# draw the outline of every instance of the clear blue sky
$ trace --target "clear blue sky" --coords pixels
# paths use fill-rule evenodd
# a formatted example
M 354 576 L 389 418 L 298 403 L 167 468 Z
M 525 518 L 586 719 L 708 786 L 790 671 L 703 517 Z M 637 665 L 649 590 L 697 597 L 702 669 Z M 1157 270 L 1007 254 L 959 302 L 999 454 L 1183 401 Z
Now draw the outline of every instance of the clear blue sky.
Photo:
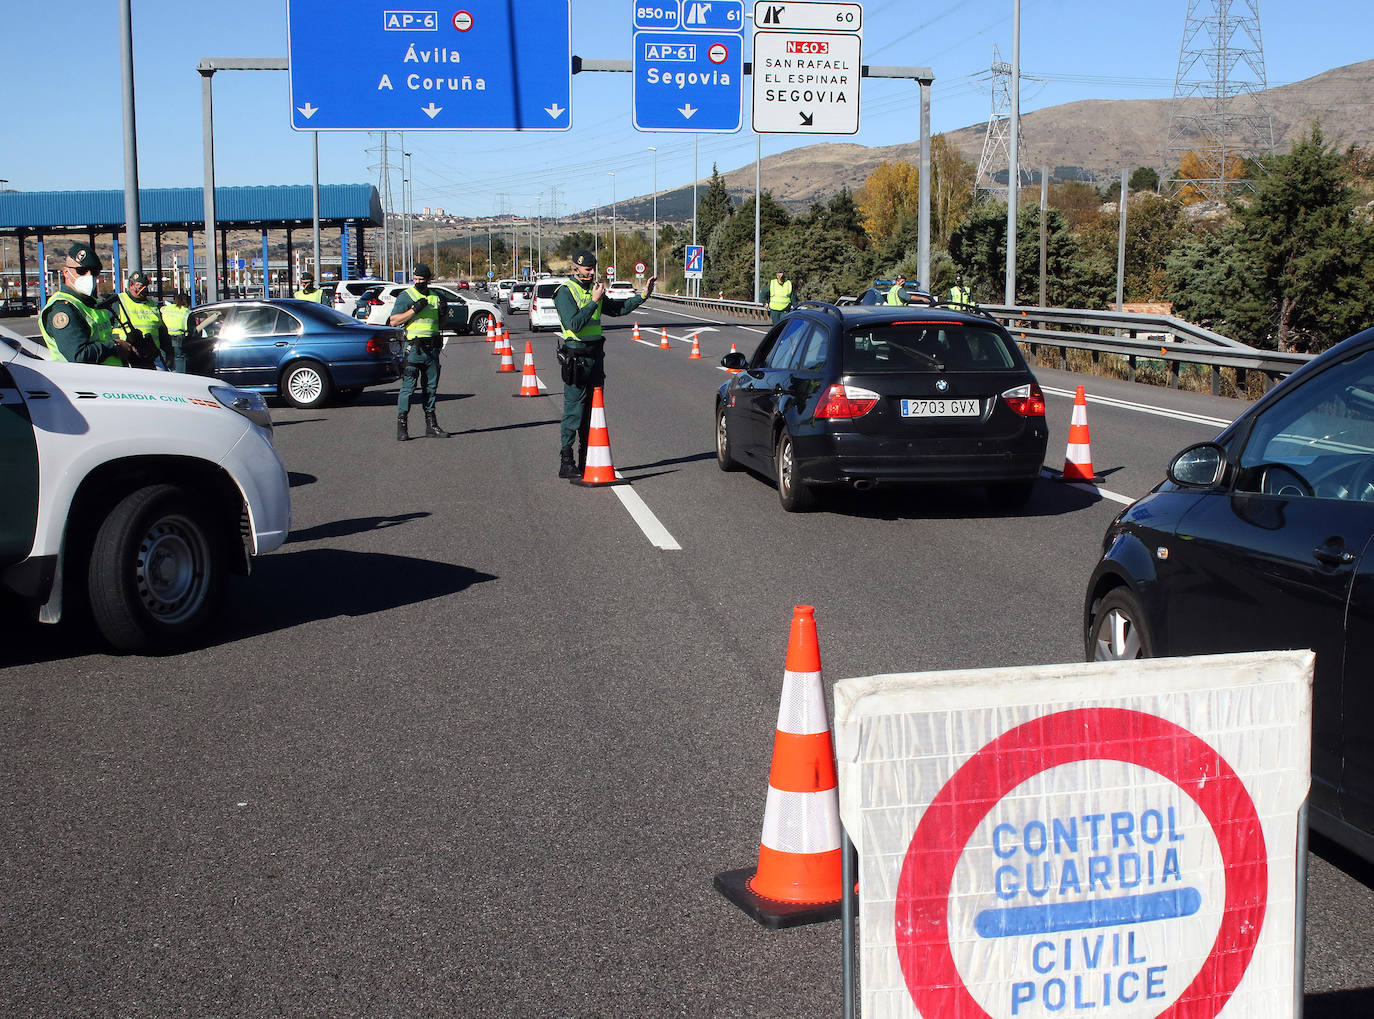
M 467 216 L 535 209 L 541 196 L 544 215 L 592 207 L 652 191 L 655 145 L 659 189 L 689 184 L 693 177 L 693 135 L 639 133 L 631 127 L 631 74 L 584 73 L 573 77 L 573 130 L 564 133 L 408 132 L 404 145 L 413 155 L 413 203 Z M 63 5 L 12 0 L 5 10 L 6 54 L 0 66 L 6 144 L 0 151 L 0 177 L 22 190 L 123 188 L 119 3 L 115 0 L 83 0 Z M 202 181 L 200 80 L 194 67 L 202 57 L 287 56 L 286 0 L 132 0 L 140 182 L 143 187 L 197 186 Z M 1187 0 L 1148 3 L 1090 0 L 1021 0 L 1022 72 L 1040 78 L 1022 85 L 1022 112 L 1081 99 L 1166 98 L 1173 93 Z M 1011 58 L 1013 0 L 874 0 L 864 5 L 864 64 L 932 67 L 932 131 L 951 130 L 987 120 L 991 104 L 988 69 L 996 43 L 1005 61 Z M 311 136 L 290 130 L 288 77 L 285 72 L 224 72 L 215 76 L 216 171 L 219 185 L 309 184 L 311 177 Z M 1268 83 L 1284 84 L 1374 56 L 1367 31 L 1368 0 L 1259 4 Z M 763 136 L 764 155 L 822 140 L 876 146 L 911 142 L 919 137 L 917 88 L 909 81 L 864 80 L 859 134 L 852 136 Z M 585 58 L 631 59 L 632 4 L 616 0 L 572 0 L 573 52 Z M 322 183 L 377 183 L 377 137 L 359 131 L 320 133 Z M 749 129 L 749 83 L 745 83 L 744 131 L 700 136 L 699 172 L 706 177 L 715 161 L 723 171 L 753 163 L 756 138 Z M 399 172 L 392 183 L 399 202 Z

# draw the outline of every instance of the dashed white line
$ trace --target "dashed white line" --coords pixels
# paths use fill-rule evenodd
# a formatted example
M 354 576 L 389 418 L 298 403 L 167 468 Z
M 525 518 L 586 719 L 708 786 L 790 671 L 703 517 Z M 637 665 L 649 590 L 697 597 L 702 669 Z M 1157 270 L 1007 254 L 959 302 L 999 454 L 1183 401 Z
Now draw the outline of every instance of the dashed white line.
M 1212 417 L 1111 398 L 1087 395 L 1086 399 L 1089 404 L 1093 403 L 1179 420 L 1222 427 L 1231 424 L 1231 420 Z M 1041 387 L 1046 394 L 1070 398 L 1074 398 L 1076 392 L 1048 387 Z
M 664 550 L 681 550 L 681 546 L 636 492 L 628 485 L 615 485 L 613 490 L 618 498 L 645 535 L 657 547 Z M 621 478 L 621 474 L 617 470 L 616 477 Z

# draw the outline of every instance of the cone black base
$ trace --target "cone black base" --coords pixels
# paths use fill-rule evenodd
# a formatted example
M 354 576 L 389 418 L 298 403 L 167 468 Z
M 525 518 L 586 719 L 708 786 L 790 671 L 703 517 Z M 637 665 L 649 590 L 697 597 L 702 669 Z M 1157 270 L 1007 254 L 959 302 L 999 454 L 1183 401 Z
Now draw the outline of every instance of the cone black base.
M 589 482 L 583 481 L 581 477 L 569 479 L 571 484 L 581 487 L 608 487 L 629 484 L 628 479 L 618 478 L 612 481 L 598 482 Z
M 774 930 L 810 924 L 839 920 L 841 916 L 841 901 L 837 900 L 831 903 L 788 903 L 760 896 L 751 890 L 747 883 L 756 873 L 756 867 L 718 873 L 713 880 L 716 890 L 767 929 Z

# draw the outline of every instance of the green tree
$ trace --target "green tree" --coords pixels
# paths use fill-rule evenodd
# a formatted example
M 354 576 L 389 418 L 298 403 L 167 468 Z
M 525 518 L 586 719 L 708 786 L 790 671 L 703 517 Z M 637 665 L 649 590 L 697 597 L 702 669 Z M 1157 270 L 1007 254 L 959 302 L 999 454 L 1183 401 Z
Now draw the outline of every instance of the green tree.
M 1159 184 L 1159 175 L 1153 168 L 1145 167 L 1138 167 L 1131 175 L 1128 181 L 1128 189 L 1133 192 L 1144 191 L 1157 191 Z
M 713 163 L 712 174 L 704 193 L 700 196 L 697 205 L 697 231 L 699 240 L 709 238 L 721 222 L 731 217 L 735 211 L 734 205 L 716 165 Z
M 1047 300 L 1052 306 L 1102 308 L 1114 291 L 1114 255 L 1109 266 L 1105 259 L 1084 257 L 1070 231 L 1065 216 L 1051 207 L 1047 214 Z M 976 206 L 951 239 L 950 254 L 980 303 L 1001 304 L 1005 296 L 1007 206 L 1001 202 L 986 202 Z M 1018 207 L 1017 230 L 1016 304 L 1037 304 L 1039 299 L 1039 229 L 1040 211 L 1038 203 L 1024 203 Z
M 1367 324 L 1374 311 L 1372 237 L 1368 219 L 1354 217 L 1354 194 L 1343 175 L 1343 157 L 1326 147 L 1320 128 L 1314 126 L 1309 136 L 1295 144 L 1289 154 L 1266 159 L 1267 172 L 1258 182 L 1250 200 L 1232 200 L 1240 228 L 1237 247 L 1257 271 L 1257 289 L 1270 306 L 1274 345 L 1281 351 L 1319 352 Z

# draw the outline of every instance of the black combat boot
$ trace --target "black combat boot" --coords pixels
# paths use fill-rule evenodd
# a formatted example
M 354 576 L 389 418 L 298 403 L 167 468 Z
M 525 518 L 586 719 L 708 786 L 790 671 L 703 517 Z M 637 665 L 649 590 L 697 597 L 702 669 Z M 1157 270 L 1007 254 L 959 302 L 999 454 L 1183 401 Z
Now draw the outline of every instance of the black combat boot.
M 408 428 L 408 415 L 397 414 L 397 441 L 406 441 L 410 439 Z
M 426 425 L 425 436 L 447 438 L 453 434 L 440 428 L 437 423 L 436 411 L 426 410 L 424 413 Z
M 571 479 L 577 476 L 577 472 L 573 456 L 573 450 L 571 446 L 566 446 L 560 448 L 560 457 L 559 478 L 566 479 Z

